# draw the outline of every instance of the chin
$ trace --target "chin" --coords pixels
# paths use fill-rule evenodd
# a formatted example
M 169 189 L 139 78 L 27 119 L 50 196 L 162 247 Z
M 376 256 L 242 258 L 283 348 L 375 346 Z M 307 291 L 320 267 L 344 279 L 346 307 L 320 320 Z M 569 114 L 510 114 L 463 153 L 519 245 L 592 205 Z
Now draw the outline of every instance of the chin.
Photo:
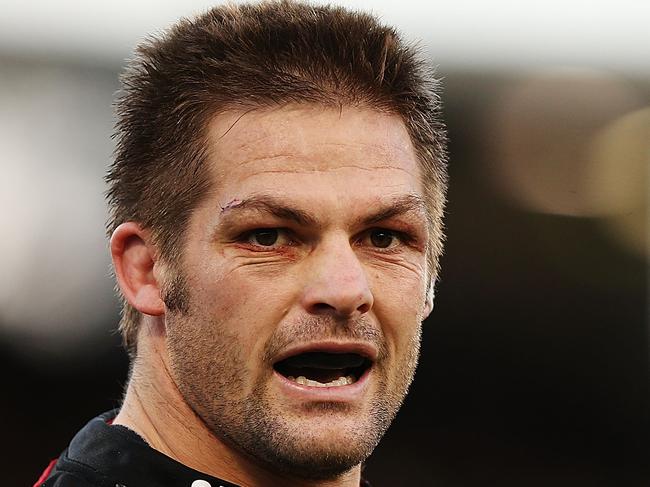
M 334 434 L 326 438 L 297 439 L 297 443 L 294 448 L 274 448 L 266 451 L 263 457 L 258 450 L 256 454 L 256 458 L 263 458 L 268 467 L 280 473 L 309 480 L 333 480 L 346 474 L 366 460 L 375 448 L 377 441 L 371 441 L 367 438 L 361 439 L 357 438 L 352 441 L 349 434 Z
M 354 414 L 345 406 L 339 403 L 318 402 L 307 406 L 304 416 L 290 417 L 285 416 L 280 422 L 275 416 L 274 424 L 257 424 L 256 429 L 273 433 L 266 435 L 259 435 L 254 443 L 240 446 L 252 457 L 263 462 L 265 466 L 281 474 L 302 478 L 306 480 L 333 480 L 342 476 L 361 464 L 369 457 L 388 427 L 392 419 L 385 410 L 370 415 Z

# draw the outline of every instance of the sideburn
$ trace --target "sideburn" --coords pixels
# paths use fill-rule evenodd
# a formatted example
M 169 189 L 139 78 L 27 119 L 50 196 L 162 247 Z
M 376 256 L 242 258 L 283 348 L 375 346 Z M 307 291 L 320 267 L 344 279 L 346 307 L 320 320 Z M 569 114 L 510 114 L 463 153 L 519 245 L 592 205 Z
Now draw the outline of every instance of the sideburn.
M 189 311 L 189 296 L 187 283 L 184 275 L 180 272 L 174 270 L 174 277 L 162 288 L 162 298 L 168 310 L 182 314 L 187 314 Z

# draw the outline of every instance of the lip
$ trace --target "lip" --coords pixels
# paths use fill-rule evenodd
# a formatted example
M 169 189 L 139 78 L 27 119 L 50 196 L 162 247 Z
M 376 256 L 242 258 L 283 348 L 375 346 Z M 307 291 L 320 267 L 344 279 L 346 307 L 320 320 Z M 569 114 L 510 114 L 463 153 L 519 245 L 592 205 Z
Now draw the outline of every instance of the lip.
M 377 359 L 378 355 L 378 350 L 372 343 L 364 342 L 348 342 L 324 341 L 297 345 L 284 350 L 274 358 L 274 364 L 294 355 L 310 352 L 345 353 L 355 353 L 365 358 L 370 360 L 374 363 Z
M 277 356 L 275 363 L 295 355 L 308 352 L 351 353 L 356 353 L 372 361 L 371 366 L 367 368 L 358 380 L 352 384 L 340 386 L 322 387 L 303 385 L 288 379 L 274 369 L 273 374 L 284 394 L 297 400 L 306 401 L 351 402 L 360 398 L 369 385 L 370 377 L 374 369 L 374 364 L 378 356 L 377 348 L 368 342 L 316 342 L 295 346 L 287 349 Z

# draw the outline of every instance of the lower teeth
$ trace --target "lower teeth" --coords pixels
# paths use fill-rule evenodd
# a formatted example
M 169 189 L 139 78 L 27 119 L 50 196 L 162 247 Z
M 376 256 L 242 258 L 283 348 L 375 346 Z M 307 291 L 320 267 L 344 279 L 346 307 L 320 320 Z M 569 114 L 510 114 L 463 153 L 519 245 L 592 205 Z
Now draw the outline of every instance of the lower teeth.
M 302 385 L 310 386 L 315 387 L 328 387 L 343 386 L 352 384 L 355 382 L 355 378 L 351 374 L 332 381 L 327 383 L 323 383 L 309 379 L 303 376 L 299 376 L 295 379 L 293 376 L 289 376 L 288 379 Z

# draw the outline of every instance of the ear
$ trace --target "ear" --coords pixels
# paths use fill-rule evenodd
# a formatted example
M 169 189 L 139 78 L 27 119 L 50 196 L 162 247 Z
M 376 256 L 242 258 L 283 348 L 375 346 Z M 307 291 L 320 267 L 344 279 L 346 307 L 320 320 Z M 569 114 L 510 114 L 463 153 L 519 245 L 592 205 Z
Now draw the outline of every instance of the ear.
M 427 290 L 425 302 L 423 319 L 425 319 L 429 316 L 433 309 L 434 304 L 435 290 L 435 280 L 432 280 Z
M 127 222 L 118 226 L 111 237 L 110 246 L 113 263 L 118 284 L 123 295 L 129 304 L 142 313 L 154 316 L 164 315 L 165 306 L 161 296 L 161 287 L 154 273 L 154 266 L 157 257 L 154 248 L 151 244 L 149 232 L 144 230 L 134 222 Z

